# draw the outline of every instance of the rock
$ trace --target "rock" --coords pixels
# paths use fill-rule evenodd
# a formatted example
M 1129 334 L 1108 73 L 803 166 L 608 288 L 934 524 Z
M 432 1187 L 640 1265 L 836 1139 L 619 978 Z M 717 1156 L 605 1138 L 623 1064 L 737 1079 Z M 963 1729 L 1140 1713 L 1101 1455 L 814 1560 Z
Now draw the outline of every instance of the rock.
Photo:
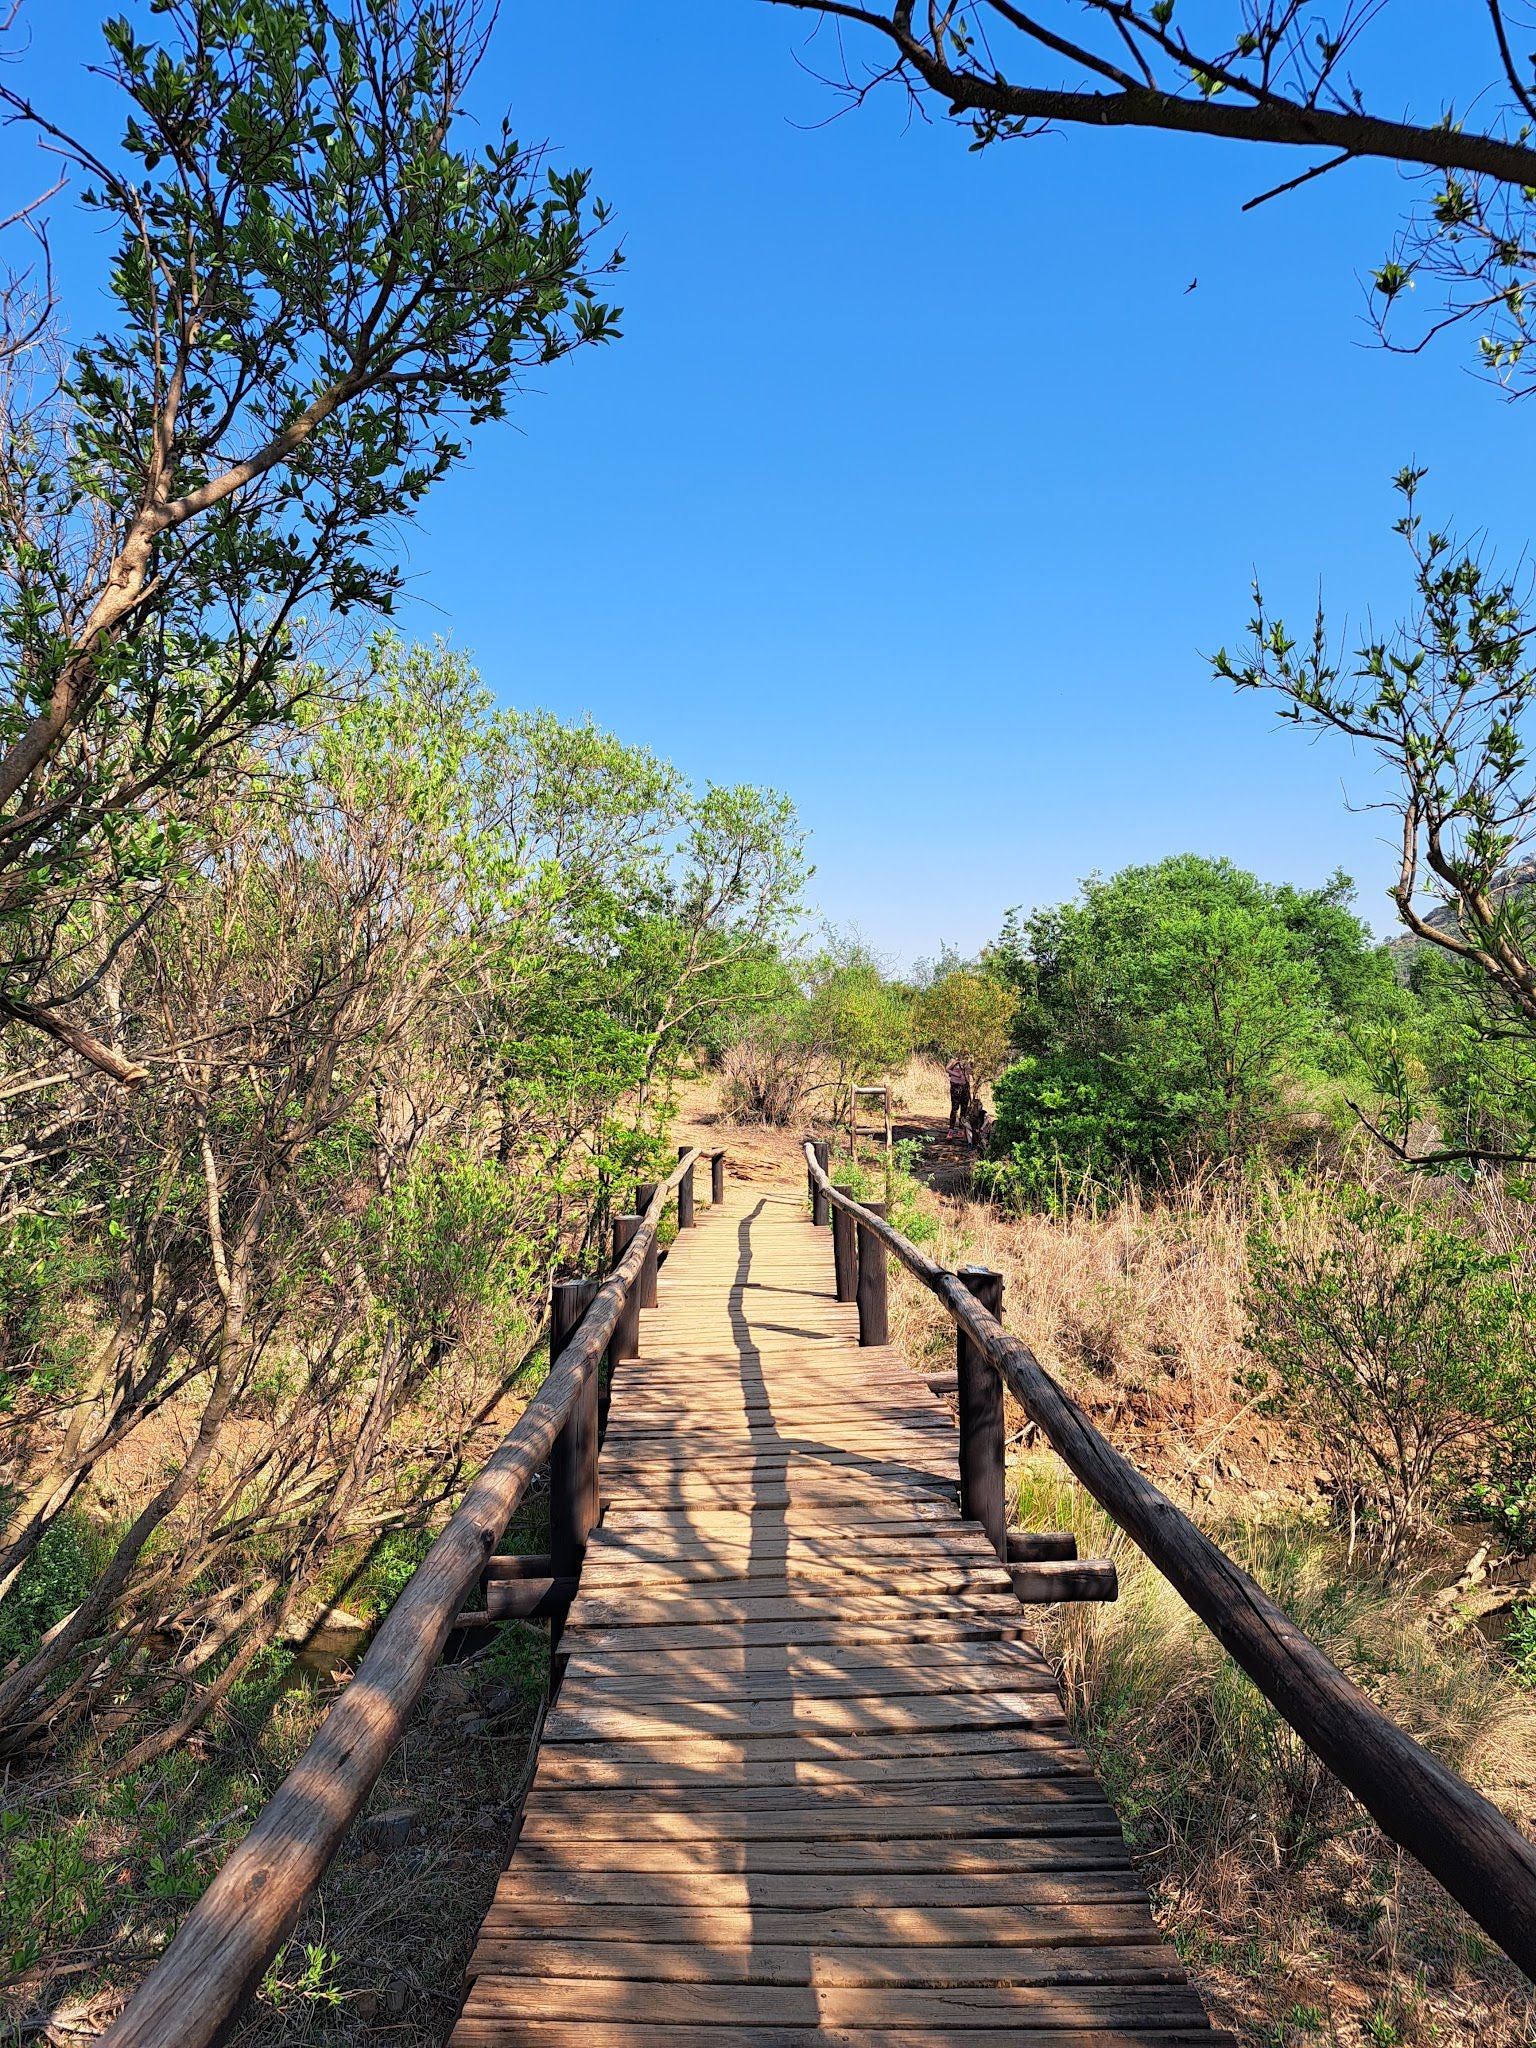
M 368 1816 L 363 1823 L 363 1832 L 368 1849 L 383 1855 L 393 1853 L 406 1846 L 412 1837 L 417 1816 L 414 1808 L 403 1806 Z

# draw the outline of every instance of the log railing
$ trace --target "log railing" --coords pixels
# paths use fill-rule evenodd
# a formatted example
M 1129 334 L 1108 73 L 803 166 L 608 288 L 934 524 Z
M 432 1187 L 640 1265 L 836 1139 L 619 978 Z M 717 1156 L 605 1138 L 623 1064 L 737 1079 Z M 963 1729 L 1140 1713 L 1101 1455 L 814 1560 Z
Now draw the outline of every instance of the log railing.
M 1389 1837 L 1412 1853 L 1526 1974 L 1536 1979 L 1536 1849 L 1495 1806 L 1399 1727 L 1294 1624 L 1268 1594 L 1107 1440 L 1022 1342 L 1011 1336 L 960 1276 L 935 1264 L 872 1209 L 830 1182 L 810 1142 L 805 1153 L 811 1188 L 857 1229 L 858 1242 L 877 1241 L 939 1298 L 974 1352 L 989 1362 L 1070 1471 L 1152 1562 L 1305 1743 L 1364 1805 Z
M 674 1190 L 691 1189 L 697 1151 L 685 1150 L 671 1178 L 655 1189 L 619 1260 L 557 1352 L 544 1383 L 464 1494 L 464 1499 L 390 1609 L 362 1662 L 306 1749 L 181 1925 L 172 1942 L 104 2038 L 104 2048 L 203 2048 L 224 2038 L 285 1939 L 402 1736 L 470 1590 L 481 1577 L 530 1483 L 595 1385 L 599 1366 L 655 1246 L 659 1221 Z

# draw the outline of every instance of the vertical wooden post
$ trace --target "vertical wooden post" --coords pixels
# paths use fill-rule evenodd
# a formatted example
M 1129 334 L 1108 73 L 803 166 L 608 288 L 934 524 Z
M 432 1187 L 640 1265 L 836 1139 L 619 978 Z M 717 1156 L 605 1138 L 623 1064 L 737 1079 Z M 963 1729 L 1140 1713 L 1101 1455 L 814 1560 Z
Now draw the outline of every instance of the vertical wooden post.
M 695 1220 L 694 1185 L 694 1169 L 691 1165 L 677 1186 L 677 1208 L 679 1229 L 692 1227 Z M 677 1148 L 680 1160 L 690 1148 L 685 1146 Z
M 723 1203 L 725 1196 L 725 1163 L 726 1155 L 724 1150 L 715 1150 L 710 1154 L 711 1168 L 711 1203 L 717 1206 Z
M 812 1218 L 814 1226 L 821 1228 L 827 1225 L 830 1212 L 829 1198 L 821 1187 L 812 1183 Z M 831 1147 L 828 1141 L 814 1141 L 812 1149 L 817 1162 L 824 1174 L 829 1170 Z
M 857 1258 L 854 1221 L 843 1208 L 832 1206 L 832 1225 L 836 1299 L 842 1303 L 852 1302 L 856 1296 Z M 834 1184 L 837 1193 L 852 1197 L 853 1189 L 845 1184 Z
M 595 1363 L 585 1374 L 575 1404 L 550 1450 L 550 1569 L 555 1578 L 579 1576 L 589 1535 L 600 1516 L 598 1464 L 598 1369 Z M 598 1281 L 579 1279 L 553 1283 L 550 1316 L 550 1356 L 552 1365 L 570 1341 L 599 1290 Z M 559 1642 L 561 1617 L 551 1619 L 551 1648 Z
M 861 1346 L 884 1346 L 888 1341 L 887 1259 L 884 1245 L 861 1220 L 857 1229 L 857 1272 L 856 1295 L 858 1307 Z M 874 1214 L 884 1216 L 886 1206 L 883 1202 L 863 1204 Z
M 972 1345 L 963 1328 L 957 1330 L 957 1385 L 959 1420 L 960 1504 L 962 1517 L 980 1522 L 1001 1559 L 1007 1560 L 1007 1528 L 1005 1465 L 1004 1394 L 1001 1373 Z M 994 1317 L 1001 1318 L 1003 1275 L 979 1266 L 960 1267 L 958 1279 Z
M 641 1287 L 639 1279 L 629 1291 L 616 1323 L 609 1351 L 611 1366 L 639 1355 L 639 1313 L 641 1305 Z M 631 1215 L 614 1218 L 613 1228 L 613 1264 L 619 1264 L 641 1224 L 642 1217 Z
M 658 1255 L 656 1238 L 654 1234 L 645 1256 L 639 1283 L 639 1299 L 641 1308 L 654 1308 L 657 1304 Z M 656 1193 L 658 1184 L 637 1184 L 635 1190 L 635 1212 L 643 1217 Z

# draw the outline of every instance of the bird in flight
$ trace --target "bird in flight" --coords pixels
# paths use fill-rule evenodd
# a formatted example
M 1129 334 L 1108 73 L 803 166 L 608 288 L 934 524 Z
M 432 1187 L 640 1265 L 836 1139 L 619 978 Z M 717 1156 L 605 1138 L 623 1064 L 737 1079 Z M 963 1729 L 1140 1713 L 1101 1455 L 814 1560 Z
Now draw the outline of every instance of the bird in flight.
M 1198 277 L 1191 280 L 1190 284 L 1185 288 L 1185 295 L 1187 295 L 1195 290 L 1198 284 Z

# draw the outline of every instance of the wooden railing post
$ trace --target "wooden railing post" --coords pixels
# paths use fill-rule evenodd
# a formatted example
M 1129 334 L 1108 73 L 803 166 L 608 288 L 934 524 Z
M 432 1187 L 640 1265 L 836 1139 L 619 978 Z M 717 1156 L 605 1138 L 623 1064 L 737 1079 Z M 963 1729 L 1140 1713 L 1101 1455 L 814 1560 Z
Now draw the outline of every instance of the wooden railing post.
M 830 1205 L 829 1199 L 823 1187 L 811 1179 L 812 1223 L 819 1228 L 825 1227 L 829 1221 Z M 815 1141 L 812 1148 L 817 1161 L 824 1174 L 829 1171 L 831 1147 L 829 1141 Z
M 1004 1393 L 1001 1373 L 972 1343 L 963 1327 L 957 1327 L 957 1379 L 961 1515 L 980 1524 L 1002 1560 L 1008 1560 L 1006 1495 Z M 1003 1275 L 977 1265 L 959 1268 L 958 1279 L 994 1318 L 1001 1320 Z
M 574 1579 L 579 1575 L 589 1535 L 600 1516 L 598 1465 L 599 1424 L 598 1407 L 599 1367 L 595 1361 L 585 1371 L 578 1396 L 549 1453 L 550 1570 L 556 1578 Z M 551 1292 L 550 1327 L 550 1362 L 552 1368 L 576 1332 L 600 1288 L 596 1280 L 577 1279 L 554 1282 Z M 551 1647 L 559 1642 L 561 1616 L 551 1617 Z
M 695 1197 L 693 1170 L 691 1166 L 679 1182 L 677 1192 L 678 1229 L 692 1227 L 695 1220 Z M 691 1148 L 685 1146 L 677 1148 L 679 1159 L 683 1158 Z
M 882 1346 L 888 1343 L 887 1263 L 885 1247 L 878 1237 L 860 1220 L 857 1231 L 857 1273 L 856 1292 L 861 1346 Z M 871 1214 L 884 1217 L 886 1204 L 870 1202 L 863 1205 Z
M 647 1249 L 638 1286 L 640 1307 L 653 1309 L 657 1304 L 658 1254 L 656 1241 L 653 1235 Z M 656 1192 L 657 1184 L 636 1184 L 635 1193 L 635 1209 L 638 1215 L 645 1215 Z
M 638 1282 L 629 1289 L 619 1315 L 609 1349 L 610 1366 L 639 1355 L 639 1313 L 642 1303 L 642 1285 Z M 639 1229 L 642 1219 L 639 1215 L 617 1216 L 613 1224 L 613 1263 L 617 1267 Z
M 723 1203 L 725 1196 L 725 1165 L 726 1155 L 723 1149 L 714 1151 L 710 1154 L 711 1168 L 711 1203 L 717 1206 Z
M 857 1277 L 857 1255 L 854 1219 L 841 1207 L 833 1207 L 832 1224 L 836 1299 L 843 1304 L 855 1300 Z M 853 1198 L 853 1189 L 846 1184 L 834 1184 L 835 1192 Z

